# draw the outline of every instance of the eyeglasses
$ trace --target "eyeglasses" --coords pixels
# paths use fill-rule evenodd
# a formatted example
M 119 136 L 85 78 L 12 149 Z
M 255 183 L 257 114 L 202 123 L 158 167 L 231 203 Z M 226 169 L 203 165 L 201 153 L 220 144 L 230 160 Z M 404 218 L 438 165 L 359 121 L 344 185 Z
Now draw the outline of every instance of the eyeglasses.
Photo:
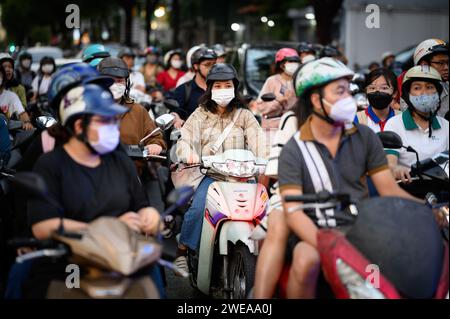
M 445 61 L 431 61 L 432 64 L 435 64 L 439 66 L 440 67 L 449 66 L 449 60 Z

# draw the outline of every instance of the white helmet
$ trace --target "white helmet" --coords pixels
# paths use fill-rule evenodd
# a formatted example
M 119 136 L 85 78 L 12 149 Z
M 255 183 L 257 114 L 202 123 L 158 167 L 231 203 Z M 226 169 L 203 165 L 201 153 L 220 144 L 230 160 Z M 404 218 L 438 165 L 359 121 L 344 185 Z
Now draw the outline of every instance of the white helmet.
M 418 65 L 422 59 L 428 55 L 438 53 L 448 54 L 449 50 L 448 45 L 449 44 L 444 41 L 439 39 L 427 39 L 419 44 L 416 48 L 414 54 L 414 65 Z
M 206 47 L 205 44 L 200 44 L 195 46 L 190 49 L 189 50 L 186 55 L 186 63 L 188 68 L 191 69 L 192 67 L 191 58 L 194 52 L 195 52 L 199 49 L 203 47 Z
M 165 67 L 169 67 L 170 66 L 169 63 L 171 59 L 174 55 L 178 55 L 183 56 L 183 52 L 181 50 L 177 49 L 173 50 L 171 50 L 167 52 L 164 56 L 163 61 Z

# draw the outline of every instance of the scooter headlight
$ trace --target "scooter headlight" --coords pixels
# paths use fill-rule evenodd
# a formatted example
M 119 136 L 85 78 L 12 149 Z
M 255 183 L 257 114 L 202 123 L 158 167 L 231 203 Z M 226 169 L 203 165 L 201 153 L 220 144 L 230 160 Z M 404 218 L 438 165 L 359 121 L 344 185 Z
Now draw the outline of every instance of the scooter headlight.
M 351 299 L 385 299 L 385 296 L 376 288 L 367 281 L 364 278 L 341 259 L 336 259 L 336 265 L 338 274 L 341 281 L 345 287 Z
M 251 177 L 255 174 L 256 170 L 255 162 L 251 161 L 244 161 L 246 162 L 229 160 L 224 163 L 218 163 L 216 162 L 212 164 L 213 168 L 222 173 L 230 176 L 242 178 Z

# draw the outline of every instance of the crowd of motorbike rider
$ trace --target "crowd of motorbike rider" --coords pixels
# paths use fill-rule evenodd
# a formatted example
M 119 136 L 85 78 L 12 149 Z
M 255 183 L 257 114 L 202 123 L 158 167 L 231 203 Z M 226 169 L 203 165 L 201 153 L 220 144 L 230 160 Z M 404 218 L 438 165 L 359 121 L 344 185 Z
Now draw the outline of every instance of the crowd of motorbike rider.
M 24 130 L 35 130 L 35 121 L 27 111 L 27 103 L 37 103 L 43 96 L 57 124 L 36 133 L 18 165 L 13 169 L 36 172 L 43 177 L 51 195 L 63 207 L 65 231 L 84 230 L 89 223 L 102 216 L 116 217 L 136 232 L 155 236 L 164 229 L 160 214 L 165 208 L 165 194 L 160 190 L 157 171 L 160 165 L 129 158 L 119 145 L 143 145 L 149 155 L 165 155 L 168 151 L 168 142 L 163 132 L 152 133 L 157 127 L 148 110 L 132 97 L 147 94 L 154 100 L 175 99 L 179 107 L 169 111 L 174 117 L 173 127 L 181 132 L 176 151 L 178 162 L 187 165 L 200 164 L 203 156 L 216 155 L 232 149 L 248 149 L 257 156 L 269 160 L 267 173 L 275 190 L 267 211 L 267 232 L 257 260 L 254 293 L 254 298 L 273 298 L 285 262 L 291 262 L 287 292 L 287 298 L 315 298 L 320 259 L 317 248 L 317 231 L 322 227 L 334 227 L 345 232 L 345 228 L 320 217 L 313 219 L 300 210 L 287 213 L 296 204 L 283 201 L 284 196 L 317 193 L 317 178 L 327 191 L 349 193 L 353 202 L 358 202 L 372 195 L 401 197 L 425 204 L 425 200 L 407 193 L 396 181 L 411 183 L 410 168 L 416 161 L 415 155 L 402 149 L 384 149 L 376 132 L 393 131 L 401 137 L 404 145 L 413 146 L 421 160 L 449 150 L 448 97 L 449 92 L 448 75 L 449 58 L 448 43 L 437 39 L 428 39 L 418 45 L 414 54 L 414 67 L 396 75 L 390 67 L 396 58 L 392 54 L 384 53 L 380 64 L 372 64 L 363 87 L 369 105 L 360 111 L 348 87 L 356 75 L 346 64 L 346 57 L 334 46 L 319 47 L 306 43 L 279 49 L 274 59 L 276 73 L 267 79 L 251 106 L 241 94 L 239 76 L 234 66 L 226 63 L 227 50 L 220 44 L 209 47 L 203 44 L 193 47 L 186 56 L 181 50 L 169 50 L 163 57 L 160 48 L 150 47 L 144 50 L 145 62 L 139 70 L 135 69 L 136 52 L 128 47 L 113 57 L 102 44 L 89 45 L 83 52 L 83 62 L 64 65 L 57 70 L 55 61 L 47 56 L 41 60 L 38 75 L 31 72 L 31 55 L 25 51 L 18 55 L 18 63 L 6 53 L 0 53 L 0 163 L 6 168 L 14 141 L 8 130 L 10 119 L 22 120 Z M 189 273 L 186 249 L 198 250 L 207 190 L 217 178 L 214 174 L 193 176 L 187 182 L 196 188 L 191 205 L 184 216 L 174 265 Z M 44 297 L 50 278 L 64 276 L 64 265 L 39 261 L 24 265 L 11 265 L 6 296 L 37 298 Z M 25 217 L 26 225 L 20 225 L 37 239 L 46 239 L 59 227 L 61 210 L 44 199 L 28 199 L 22 194 L 22 205 L 14 205 Z M 154 266 L 149 274 L 165 296 L 161 268 Z M 278 141 L 266 142 L 265 129 L 279 129 Z M 314 156 L 318 156 L 323 166 L 318 172 L 311 172 L 310 161 L 318 162 Z M 219 143 L 223 130 L 234 122 L 231 132 Z M 437 221 L 445 227 L 445 215 L 435 212 Z M 262 97 L 269 92 L 275 97 L 269 101 Z M 32 92 L 27 100 L 27 90 Z

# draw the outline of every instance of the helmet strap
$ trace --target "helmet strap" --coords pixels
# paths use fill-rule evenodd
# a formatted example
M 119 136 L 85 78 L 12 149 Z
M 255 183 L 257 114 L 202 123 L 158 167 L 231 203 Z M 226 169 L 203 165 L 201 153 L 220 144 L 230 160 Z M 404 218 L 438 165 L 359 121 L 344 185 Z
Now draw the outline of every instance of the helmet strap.
M 314 114 L 323 120 L 332 125 L 334 125 L 336 124 L 334 120 L 331 118 L 329 116 L 323 104 L 323 97 L 322 92 L 319 92 L 321 108 L 322 108 L 323 114 L 320 113 L 313 109 L 313 114 Z

